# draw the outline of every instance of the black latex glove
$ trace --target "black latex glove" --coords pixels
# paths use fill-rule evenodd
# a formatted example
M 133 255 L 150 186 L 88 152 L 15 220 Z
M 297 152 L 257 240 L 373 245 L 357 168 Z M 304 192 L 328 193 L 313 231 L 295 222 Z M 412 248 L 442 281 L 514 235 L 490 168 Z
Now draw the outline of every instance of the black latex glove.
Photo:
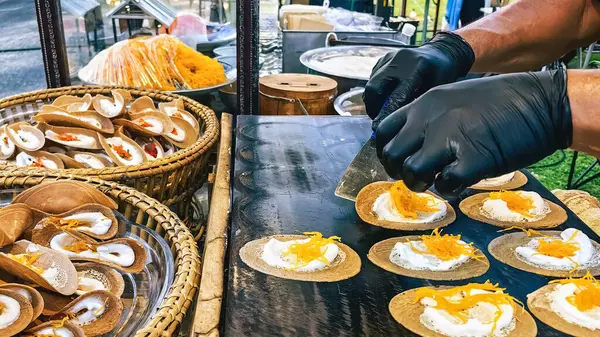
M 461 36 L 451 33 L 438 33 L 431 41 L 418 48 L 406 48 L 386 55 L 379 60 L 372 71 L 371 77 L 365 88 L 363 99 L 365 103 L 368 115 L 373 119 L 373 130 L 377 128 L 378 123 L 391 113 L 411 102 L 429 89 L 439 85 L 454 82 L 458 78 L 467 74 L 474 62 L 474 53 L 469 44 Z
M 567 93 L 567 74 L 564 68 L 551 71 L 503 75 L 448 84 L 432 89 L 412 103 L 400 109 L 381 122 L 376 132 L 377 152 L 388 174 L 395 179 L 404 179 L 407 186 L 416 191 L 424 190 L 433 184 L 440 193 L 454 195 L 483 178 L 495 177 L 535 163 L 558 149 L 568 148 L 572 141 L 572 125 L 570 105 Z

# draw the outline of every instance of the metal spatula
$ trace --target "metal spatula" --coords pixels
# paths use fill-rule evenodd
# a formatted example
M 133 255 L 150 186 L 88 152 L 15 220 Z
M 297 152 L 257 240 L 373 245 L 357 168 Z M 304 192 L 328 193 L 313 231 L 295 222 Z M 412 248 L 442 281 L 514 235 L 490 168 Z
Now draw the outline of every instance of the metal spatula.
M 370 138 L 363 146 L 351 163 L 340 180 L 335 191 L 336 196 L 350 200 L 355 201 L 358 194 L 362 188 L 371 183 L 378 181 L 384 181 L 391 180 L 378 158 L 376 153 L 375 138 L 375 133 L 373 133 Z

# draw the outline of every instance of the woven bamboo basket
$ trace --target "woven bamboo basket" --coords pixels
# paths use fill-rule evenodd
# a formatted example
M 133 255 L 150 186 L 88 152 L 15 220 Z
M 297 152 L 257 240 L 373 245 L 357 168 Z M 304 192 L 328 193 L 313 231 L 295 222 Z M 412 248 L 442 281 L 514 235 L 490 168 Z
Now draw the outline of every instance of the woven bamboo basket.
M 119 205 L 119 211 L 129 220 L 152 229 L 166 240 L 170 246 L 175 262 L 175 277 L 169 291 L 160 304 L 156 303 L 158 308 L 156 312 L 141 330 L 137 330 L 136 337 L 172 336 L 180 325 L 196 293 L 200 279 L 200 258 L 197 246 L 192 235 L 183 222 L 167 207 L 156 200 L 132 188 L 114 182 L 110 182 L 91 177 L 78 177 L 57 172 L 52 172 L 27 169 L 0 172 L 0 189 L 9 189 L 28 188 L 44 182 L 64 180 L 78 181 L 87 183 L 114 199 Z
M 218 139 L 219 131 L 218 121 L 214 112 L 205 106 L 189 98 L 166 92 L 154 90 L 140 90 L 122 87 L 92 86 L 74 86 L 30 92 L 5 98 L 0 100 L 0 124 L 6 124 L 19 121 L 28 121 L 39 109 L 43 105 L 49 103 L 59 96 L 66 95 L 82 96 L 88 93 L 92 95 L 100 94 L 110 96 L 113 89 L 124 89 L 130 92 L 134 99 L 141 96 L 148 96 L 156 102 L 169 102 L 179 98 L 183 99 L 186 110 L 194 115 L 199 121 L 201 134 L 200 138 L 191 146 L 166 157 L 138 165 L 114 167 L 99 169 L 76 169 L 50 170 L 42 168 L 34 169 L 51 174 L 60 171 L 64 174 L 71 174 L 86 177 L 94 177 L 109 181 L 115 181 L 133 187 L 167 206 L 176 206 L 177 213 L 182 216 L 186 215 L 187 205 L 186 200 L 207 181 L 207 163 L 211 148 Z M 12 166 L 0 166 L 2 170 L 10 168 Z

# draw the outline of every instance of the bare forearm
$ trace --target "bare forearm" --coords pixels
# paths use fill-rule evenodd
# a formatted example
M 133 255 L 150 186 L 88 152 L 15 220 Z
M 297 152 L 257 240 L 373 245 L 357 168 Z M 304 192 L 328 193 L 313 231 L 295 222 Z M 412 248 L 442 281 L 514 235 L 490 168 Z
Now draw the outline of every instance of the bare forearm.
M 594 0 L 520 0 L 501 10 L 457 31 L 472 47 L 476 57 L 471 72 L 511 72 L 532 70 L 556 60 L 570 51 L 600 39 L 600 1 Z
M 573 127 L 573 142 L 571 148 L 575 150 L 588 153 L 596 157 L 600 158 L 600 70 L 570 70 L 568 76 L 568 94 L 571 107 Z

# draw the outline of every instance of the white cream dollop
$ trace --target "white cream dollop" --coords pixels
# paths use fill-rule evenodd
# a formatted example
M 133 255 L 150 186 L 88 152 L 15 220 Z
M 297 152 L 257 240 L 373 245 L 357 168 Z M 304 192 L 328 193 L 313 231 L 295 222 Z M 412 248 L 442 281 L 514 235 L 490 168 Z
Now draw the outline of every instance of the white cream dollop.
M 270 266 L 286 269 L 290 269 L 294 267 L 293 263 L 287 257 L 283 256 L 283 252 L 287 251 L 291 244 L 308 242 L 310 239 L 283 241 L 283 242 L 273 238 L 264 246 L 261 256 L 261 259 Z M 314 260 L 302 267 L 293 270 L 300 272 L 307 272 L 314 271 L 326 268 L 328 266 L 322 262 L 317 260 Z M 330 243 L 325 246 L 326 251 L 323 255 L 329 263 L 333 262 L 339 253 L 339 247 L 334 243 Z
M 2 155 L 1 157 L 6 158 L 10 157 L 15 151 L 15 145 L 9 137 L 4 133 L 0 133 L 0 151 Z M 1 128 L 0 131 L 1 132 Z
M 493 320 L 497 310 L 496 306 L 485 302 L 480 302 L 472 308 L 468 309 L 469 317 L 465 324 L 444 310 L 433 308 L 438 303 L 433 299 L 425 297 L 420 301 L 425 307 L 424 311 L 420 318 L 421 323 L 430 329 L 452 337 L 487 337 L 489 336 L 498 337 L 507 335 L 510 330 L 514 329 L 514 325 L 513 321 L 514 315 L 514 310 L 512 306 L 507 304 L 502 304 L 499 307 L 502 312 L 497 322 L 492 336 Z M 476 289 L 471 290 L 471 295 L 487 293 L 485 291 Z
M 91 168 L 102 168 L 107 167 L 99 159 L 91 155 L 87 154 L 80 154 L 78 153 L 73 156 L 74 160 L 76 160 L 76 161 L 87 165 Z
M 592 330 L 600 329 L 600 307 L 596 307 L 591 310 L 583 312 L 578 309 L 567 301 L 567 297 L 574 295 L 577 288 L 576 284 L 570 283 L 565 284 L 557 284 L 554 290 L 547 295 L 550 297 L 551 309 L 568 322 L 582 326 Z
M 184 129 L 174 123 L 172 124 L 173 128 L 172 130 L 168 131 L 167 137 L 168 137 L 174 141 L 180 143 L 184 141 L 186 136 L 185 133 Z M 172 132 L 175 130 L 175 133 Z
M 153 133 L 160 134 L 161 134 L 165 131 L 164 128 L 162 121 L 161 121 L 154 117 L 148 116 L 134 120 L 134 124 L 135 123 Z M 148 124 L 150 124 L 150 126 L 143 126 L 144 122 Z
M 64 327 L 56 328 L 51 327 L 47 327 L 36 331 L 34 332 L 39 335 L 44 335 L 53 336 L 53 334 L 58 336 L 59 337 L 74 337 L 74 334 L 68 329 Z
M 138 149 L 128 142 L 120 138 L 116 137 L 112 137 L 107 139 L 107 143 L 112 147 L 117 146 L 123 146 L 123 150 L 129 152 L 130 156 L 128 160 L 120 156 L 115 150 L 111 148 L 111 149 L 118 158 L 127 165 L 134 165 L 141 164 L 144 160 L 144 156 Z
M 50 242 L 50 247 L 55 250 L 59 251 L 69 256 L 76 256 L 107 261 L 125 267 L 131 266 L 135 260 L 135 254 L 132 248 L 125 244 L 111 243 L 100 244 L 96 249 L 96 253 L 90 249 L 77 253 L 64 249 L 64 247 L 73 244 L 76 240 L 67 233 L 61 233 L 53 237 Z
M 91 226 L 83 226 L 74 228 L 79 231 L 86 232 L 90 232 L 99 235 L 103 235 L 107 233 L 110 228 L 112 224 L 112 220 L 108 218 L 100 212 L 86 212 L 82 213 L 78 213 L 65 217 L 64 220 L 76 220 L 83 221 L 91 223 Z
M 533 238 L 527 245 L 518 247 L 515 250 L 519 257 L 526 262 L 547 269 L 552 269 L 569 270 L 576 267 L 575 262 L 580 266 L 584 266 L 590 262 L 595 254 L 595 249 L 589 237 L 579 230 L 572 228 L 562 231 L 560 235 L 561 240 L 566 242 L 573 236 L 572 242 L 576 243 L 579 247 L 579 250 L 570 259 L 566 258 L 559 258 L 540 254 L 537 249 L 540 240 L 547 240 L 544 238 Z M 576 231 L 577 233 L 573 238 Z
M 397 242 L 392 249 L 389 257 L 391 262 L 404 268 L 416 270 L 447 271 L 469 260 L 469 256 L 465 255 L 461 255 L 457 258 L 449 260 L 442 260 L 432 254 L 421 254 L 414 251 L 410 245 L 411 244 L 417 249 L 421 251 L 427 251 L 427 248 L 422 241 L 411 241 L 410 243 L 406 242 Z M 461 240 L 457 241 L 463 244 L 467 244 Z
M 68 141 L 59 139 L 59 134 L 58 134 L 51 130 L 46 130 L 45 134 L 46 138 L 51 140 L 68 146 L 80 148 L 93 148 L 98 146 L 96 139 L 90 136 L 82 134 L 77 134 L 73 133 L 72 136 L 77 138 L 77 140 L 70 140 Z
M 439 211 L 431 212 L 417 212 L 417 219 L 412 219 L 405 217 L 397 211 L 393 203 L 391 196 L 389 192 L 385 192 L 375 200 L 372 211 L 378 216 L 379 220 L 383 220 L 395 222 L 414 223 L 430 223 L 440 219 L 446 215 L 447 209 L 446 205 L 444 201 L 426 193 L 417 193 L 419 196 L 428 198 L 428 206 L 437 208 Z
M 106 290 L 106 288 L 103 283 L 96 279 L 82 276 L 78 277 L 79 282 L 78 287 L 75 293 L 78 295 L 82 295 L 88 292 L 98 290 Z
M 0 329 L 6 328 L 15 322 L 20 317 L 21 309 L 19 302 L 13 298 L 5 295 L 0 295 L 0 302 L 4 307 L 0 314 Z
M 496 177 L 485 179 L 482 180 L 477 183 L 476 186 L 487 187 L 491 187 L 500 186 L 505 184 L 509 182 L 514 178 L 515 174 L 515 172 L 511 172 L 511 173 L 506 174 Z
M 482 208 L 483 213 L 487 216 L 491 218 L 503 221 L 517 222 L 526 221 L 535 221 L 542 218 L 549 213 L 549 207 L 541 196 L 537 192 L 521 191 L 517 191 L 517 193 L 524 197 L 532 200 L 534 208 L 529 211 L 532 217 L 527 217 L 519 213 L 513 211 L 509 209 L 506 202 L 500 199 L 488 199 L 484 201 Z
M 74 317 L 71 321 L 75 324 L 83 326 L 88 324 L 98 319 L 104 312 L 106 310 L 104 302 L 102 299 L 95 297 L 89 297 L 80 301 L 73 306 L 69 311 L 73 313 L 78 313 L 82 311 L 82 313 Z
M 24 152 L 20 152 L 16 157 L 16 166 L 21 167 L 25 167 L 32 166 L 33 164 L 36 160 L 36 158 Z M 39 159 L 42 164 L 45 168 L 53 169 L 57 169 L 58 167 L 55 162 L 49 159 L 43 157 L 39 157 Z

